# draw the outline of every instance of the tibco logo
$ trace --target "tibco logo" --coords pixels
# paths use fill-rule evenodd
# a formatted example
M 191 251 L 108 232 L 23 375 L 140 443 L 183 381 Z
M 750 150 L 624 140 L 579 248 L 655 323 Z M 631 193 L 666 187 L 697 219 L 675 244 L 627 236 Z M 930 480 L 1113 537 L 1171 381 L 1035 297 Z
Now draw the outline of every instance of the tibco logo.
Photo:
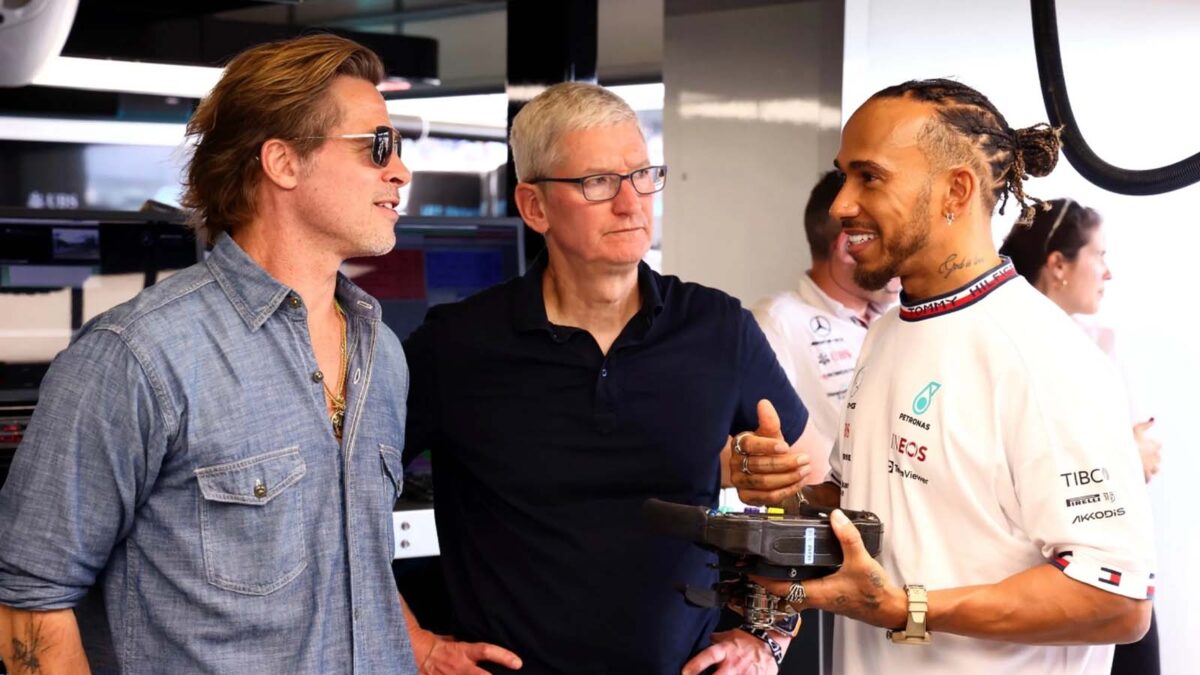
M 1083 470 L 1059 474 L 1064 479 L 1066 487 L 1074 487 L 1101 483 L 1109 479 L 1109 473 L 1104 467 L 1087 470 Z

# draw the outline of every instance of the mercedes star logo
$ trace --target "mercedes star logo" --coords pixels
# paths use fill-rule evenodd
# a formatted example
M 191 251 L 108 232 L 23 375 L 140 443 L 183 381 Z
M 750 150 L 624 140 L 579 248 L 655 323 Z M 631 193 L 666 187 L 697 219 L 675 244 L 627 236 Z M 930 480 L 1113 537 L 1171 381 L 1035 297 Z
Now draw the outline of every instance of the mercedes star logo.
M 817 315 L 810 322 L 810 329 L 815 336 L 822 337 L 829 335 L 831 331 L 831 325 L 829 319 L 822 315 Z

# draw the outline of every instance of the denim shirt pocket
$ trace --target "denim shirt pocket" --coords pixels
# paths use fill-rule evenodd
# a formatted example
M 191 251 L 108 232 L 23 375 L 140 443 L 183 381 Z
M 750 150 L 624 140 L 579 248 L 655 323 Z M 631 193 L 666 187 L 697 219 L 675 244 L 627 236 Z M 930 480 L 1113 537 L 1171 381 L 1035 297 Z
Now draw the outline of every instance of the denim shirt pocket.
M 391 501 L 386 505 L 390 511 L 394 506 L 394 502 L 400 497 L 403 487 L 403 469 L 402 454 L 400 450 L 384 444 L 379 445 L 382 462 L 383 475 L 386 483 L 385 488 L 385 494 L 391 496 Z
M 298 446 L 261 454 L 234 462 L 195 469 L 201 493 L 200 516 L 201 539 L 207 582 L 215 586 L 233 592 L 250 595 L 267 595 L 281 588 L 294 579 L 307 567 L 302 490 L 298 483 L 307 471 Z
M 387 536 L 386 543 L 389 553 L 389 557 L 395 557 L 395 538 L 393 513 L 396 501 L 402 492 L 403 480 L 402 453 L 398 449 L 381 443 L 379 446 L 381 458 L 384 496 L 386 501 L 384 511 L 387 520 L 385 530 Z

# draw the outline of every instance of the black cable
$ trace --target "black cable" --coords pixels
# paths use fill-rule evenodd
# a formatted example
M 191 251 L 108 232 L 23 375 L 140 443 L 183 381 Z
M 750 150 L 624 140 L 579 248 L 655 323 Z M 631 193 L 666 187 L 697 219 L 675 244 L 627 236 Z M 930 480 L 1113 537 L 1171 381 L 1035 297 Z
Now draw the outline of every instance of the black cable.
M 1058 37 L 1055 0 L 1031 0 L 1035 49 L 1040 82 L 1050 124 L 1056 127 L 1062 126 L 1063 153 L 1071 164 L 1085 179 L 1106 190 L 1120 194 L 1141 196 L 1160 194 L 1179 189 L 1200 181 L 1200 153 L 1164 167 L 1145 170 L 1122 169 L 1104 161 L 1092 150 L 1084 138 L 1074 117 L 1067 92 Z

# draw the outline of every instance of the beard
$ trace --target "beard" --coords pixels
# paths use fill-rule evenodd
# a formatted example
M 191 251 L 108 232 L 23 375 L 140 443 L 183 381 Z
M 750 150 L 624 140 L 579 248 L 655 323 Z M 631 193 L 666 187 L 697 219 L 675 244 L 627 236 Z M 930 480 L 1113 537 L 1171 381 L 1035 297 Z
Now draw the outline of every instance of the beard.
M 910 219 L 897 233 L 894 239 L 885 238 L 881 232 L 878 240 L 883 250 L 882 259 L 873 266 L 857 261 L 853 273 L 854 281 L 862 288 L 869 291 L 878 291 L 886 286 L 894 277 L 898 276 L 900 267 L 926 245 L 930 231 L 929 218 L 929 208 L 931 197 L 932 181 L 927 181 L 915 205 Z

